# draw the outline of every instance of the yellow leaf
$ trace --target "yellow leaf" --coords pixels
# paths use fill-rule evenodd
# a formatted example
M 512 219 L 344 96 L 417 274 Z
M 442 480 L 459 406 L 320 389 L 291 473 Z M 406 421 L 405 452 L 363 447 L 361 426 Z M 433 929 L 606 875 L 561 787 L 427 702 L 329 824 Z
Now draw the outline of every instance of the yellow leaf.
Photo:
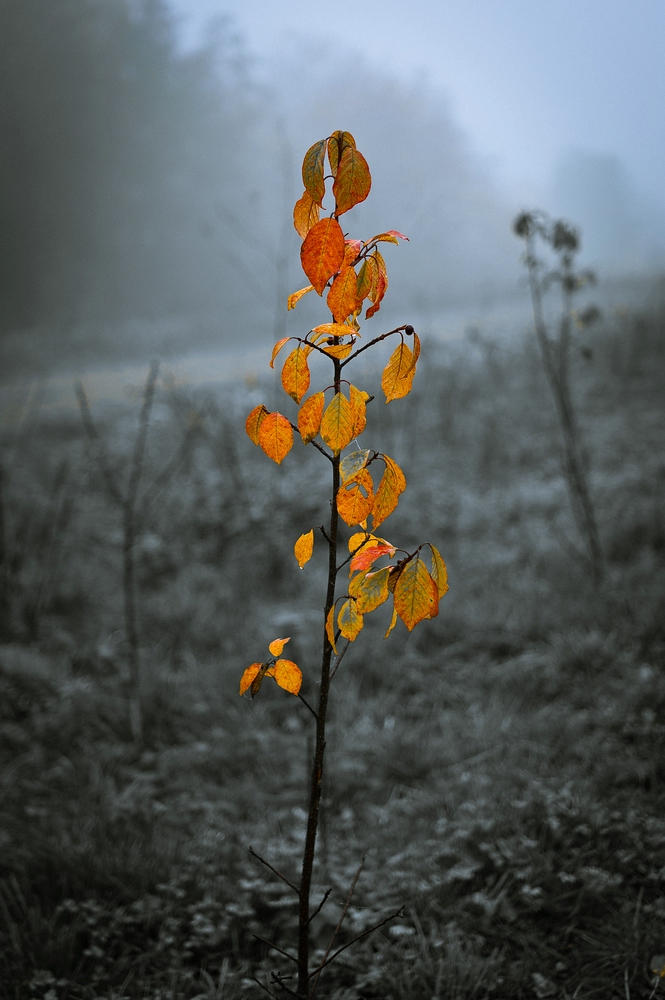
M 259 428 L 259 444 L 266 454 L 279 465 L 291 449 L 293 444 L 293 434 L 290 421 L 278 412 L 266 414 Z
M 353 334 L 355 331 L 347 325 L 342 323 L 328 323 L 321 324 L 312 329 L 310 332 L 318 335 L 317 339 L 319 343 L 321 335 L 332 337 L 343 337 Z
M 279 657 L 283 650 L 285 645 L 290 641 L 290 637 L 285 638 L 279 638 L 272 641 L 269 645 L 269 650 L 273 657 Z
M 287 659 L 278 659 L 272 668 L 269 669 L 268 675 L 273 677 L 279 686 L 290 693 L 297 696 L 300 690 L 302 682 L 302 672 L 295 662 Z
M 404 475 L 398 465 L 386 455 L 381 455 L 386 465 L 385 471 L 377 489 L 375 501 L 372 513 L 374 530 L 391 514 L 398 505 L 399 497 L 406 488 L 406 481 Z
M 355 141 L 350 132 L 337 130 L 328 138 L 328 156 L 333 177 L 336 175 L 339 161 L 341 154 L 347 146 L 355 147 Z
M 394 351 L 382 374 L 381 385 L 386 397 L 386 404 L 392 400 L 404 397 L 411 389 L 415 367 L 414 355 L 410 348 L 402 341 Z
M 333 194 L 335 198 L 335 215 L 339 216 L 367 198 L 371 187 L 371 176 L 367 162 L 361 153 L 355 148 L 347 145 L 343 150 L 340 155 L 333 186 Z
M 440 553 L 436 547 L 429 543 L 429 547 L 432 555 L 432 576 L 437 586 L 439 599 L 444 596 L 448 589 L 448 577 L 446 565 Z
M 309 387 L 310 381 L 310 371 L 306 358 L 312 349 L 299 344 L 288 356 L 283 366 L 281 379 L 284 390 L 299 404 L 303 396 Z
M 414 367 L 417 362 L 420 355 L 421 349 L 421 345 L 420 340 L 417 334 L 414 329 L 413 334 L 414 339 L 413 358 L 413 363 Z
M 417 623 L 427 618 L 434 618 L 438 612 L 438 590 L 435 582 L 429 573 L 419 552 L 403 567 L 396 584 L 394 593 L 395 609 L 409 631 L 413 629 Z
M 379 242 L 388 242 L 398 244 L 398 238 L 399 238 L 408 242 L 410 239 L 403 234 L 395 230 L 391 230 L 377 235 L 368 240 L 366 245 Z
M 352 413 L 350 403 L 341 392 L 337 392 L 324 412 L 320 429 L 321 438 L 331 449 L 334 455 L 338 455 L 342 449 L 346 447 L 352 439 L 353 431 Z
M 362 615 L 358 613 L 355 607 L 355 601 L 351 599 L 344 602 L 341 607 L 337 619 L 341 635 L 353 642 L 361 630 L 364 624 Z
M 327 304 L 336 323 L 342 324 L 347 317 L 356 311 L 358 306 L 357 277 L 354 268 L 349 266 L 343 266 L 339 273 L 335 278 L 332 284 L 327 297 Z
M 287 302 L 287 310 L 289 311 L 295 308 L 295 307 L 302 297 L 311 291 L 314 290 L 313 285 L 309 285 L 289 295 Z
M 246 422 L 246 432 L 255 445 L 259 446 L 259 429 L 264 419 L 268 414 L 266 407 L 262 404 L 254 408 L 248 416 Z
M 380 541 L 376 537 L 366 531 L 356 532 L 349 538 L 348 545 L 349 552 L 353 554 L 364 544 L 370 541 Z
M 307 444 L 314 439 L 319 432 L 325 401 L 324 392 L 318 392 L 307 399 L 301 406 L 298 413 L 298 427 L 303 443 Z
M 391 632 L 394 628 L 396 624 L 397 620 L 397 612 L 394 608 L 390 624 L 384 636 L 384 639 L 387 639 Z
M 326 218 L 317 223 L 308 233 L 301 247 L 301 261 L 303 269 L 317 293 L 321 295 L 329 279 L 337 273 L 343 261 L 345 250 L 344 235 L 340 225 L 335 218 Z
M 314 531 L 312 528 L 310 531 L 300 536 L 297 540 L 294 546 L 294 554 L 301 570 L 312 556 L 314 543 Z
M 295 205 L 293 214 L 294 226 L 300 237 L 304 240 L 308 232 L 319 220 L 319 204 L 314 200 L 309 192 L 305 191 Z
M 391 567 L 385 567 L 375 572 L 360 574 L 363 578 L 356 586 L 355 595 L 349 585 L 349 594 L 356 597 L 356 610 L 362 615 L 372 612 L 387 600 L 390 595 L 388 584 Z
M 365 466 L 370 454 L 370 450 L 359 450 L 350 453 L 343 458 L 340 463 L 340 474 L 342 486 L 344 485 L 358 474 Z M 352 394 L 355 387 L 351 386 Z M 353 394 L 351 400 L 353 406 Z
M 339 514 L 348 526 L 356 525 L 365 520 L 371 511 L 374 500 L 373 481 L 367 469 L 362 469 L 355 476 L 353 481 L 341 486 L 338 491 L 336 501 Z M 365 491 L 366 495 L 361 492 L 361 488 Z
M 353 347 L 353 343 L 342 344 L 323 346 L 321 349 L 330 356 L 341 360 L 345 359 L 350 354 Z
M 364 431 L 366 424 L 366 401 L 369 397 L 366 392 L 357 389 L 354 385 L 350 385 L 350 402 L 352 410 L 353 424 L 353 438 L 357 437 Z
M 243 673 L 240 683 L 240 688 L 239 692 L 241 696 L 249 689 L 264 664 L 258 663 L 252 663 Z
M 326 633 L 331 646 L 334 653 L 337 654 L 337 650 L 335 642 L 335 628 L 334 624 L 335 614 L 335 604 L 333 604 L 328 613 L 326 620 Z
M 321 140 L 310 147 L 305 155 L 302 166 L 302 178 L 306 190 L 317 204 L 321 205 L 325 193 L 324 172 L 324 159 L 326 147 L 326 140 Z
M 270 362 L 270 367 L 274 369 L 274 362 L 277 355 L 281 349 L 291 338 L 289 337 L 284 337 L 279 340 L 274 346 Z

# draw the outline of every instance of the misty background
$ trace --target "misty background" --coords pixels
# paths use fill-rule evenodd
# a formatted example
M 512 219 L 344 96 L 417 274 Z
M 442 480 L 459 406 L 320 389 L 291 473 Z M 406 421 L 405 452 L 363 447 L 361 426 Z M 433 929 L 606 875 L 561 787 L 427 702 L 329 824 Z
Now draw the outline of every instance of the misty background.
M 0 7 L 0 324 L 3 379 L 60 374 L 159 355 L 169 359 L 221 351 L 234 373 L 254 366 L 252 350 L 286 331 L 320 320 L 322 304 L 305 300 L 294 314 L 285 315 L 285 295 L 304 284 L 290 213 L 301 192 L 300 165 L 305 148 L 338 127 L 352 131 L 373 172 L 373 194 L 348 220 L 357 236 L 396 227 L 412 240 L 388 257 L 391 289 L 377 324 L 409 321 L 440 337 L 459 336 L 468 324 L 490 323 L 496 332 L 521 332 L 529 320 L 518 247 L 509 223 L 520 208 L 537 206 L 573 220 L 583 231 L 582 262 L 598 269 L 605 295 L 621 301 L 662 271 L 665 259 L 664 87 L 658 55 L 664 41 L 665 13 L 657 3 L 526 4 L 485 2 L 411 5 L 407 14 L 399 4 L 336 5 L 334 17 L 293 0 L 284 4 L 117 0 L 2 0 Z

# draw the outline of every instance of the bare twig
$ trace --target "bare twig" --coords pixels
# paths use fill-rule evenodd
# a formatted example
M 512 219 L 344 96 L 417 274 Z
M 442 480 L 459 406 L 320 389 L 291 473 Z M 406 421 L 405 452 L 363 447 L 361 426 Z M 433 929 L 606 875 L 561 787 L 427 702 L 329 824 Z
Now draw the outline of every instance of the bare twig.
M 297 965 L 298 961 L 297 957 L 292 955 L 284 950 L 273 942 L 254 933 L 253 937 L 272 948 Z
M 318 914 L 322 909 L 329 897 L 332 892 L 331 888 L 325 891 L 325 893 L 316 909 L 312 913 L 309 918 L 308 922 L 311 923 L 312 921 Z
M 95 445 L 97 452 L 97 460 L 109 494 L 120 507 L 125 502 L 116 482 L 115 477 L 111 469 L 106 450 L 92 417 L 86 393 L 81 382 L 76 382 L 75 391 L 79 405 L 82 421 L 86 434 L 91 442 Z
M 352 361 L 369 348 L 396 333 L 406 332 L 409 328 L 412 332 L 413 328 L 409 324 L 405 324 L 377 337 L 357 350 L 350 356 L 346 360 L 341 363 L 340 367 L 342 368 Z
M 344 656 L 349 648 L 351 640 L 347 640 L 347 644 L 338 657 L 334 667 L 331 673 L 331 682 L 334 677 L 341 663 Z
M 312 708 L 299 691 L 298 697 L 315 718 L 316 720 L 317 716 L 316 711 Z
M 310 976 L 318 975 L 323 969 L 329 965 L 344 951 L 353 945 L 389 922 L 403 915 L 403 906 L 399 910 L 385 918 L 359 934 L 342 946 L 328 958 L 326 962 L 318 967 Z
M 261 856 L 250 846 L 249 851 L 252 855 L 274 873 L 298 895 L 299 895 L 300 891 L 297 886 L 293 883 L 281 873 L 265 859 Z
M 323 958 L 318 968 L 318 973 L 312 985 L 311 995 L 315 992 L 321 971 L 324 967 L 346 916 L 360 875 L 365 862 L 365 857 L 363 856 L 353 879 L 343 910 Z
M 313 445 L 323 455 L 331 462 L 333 462 L 333 457 L 320 445 L 313 439 L 308 443 Z M 298 426 L 291 421 L 289 421 L 290 425 L 296 432 L 300 433 Z

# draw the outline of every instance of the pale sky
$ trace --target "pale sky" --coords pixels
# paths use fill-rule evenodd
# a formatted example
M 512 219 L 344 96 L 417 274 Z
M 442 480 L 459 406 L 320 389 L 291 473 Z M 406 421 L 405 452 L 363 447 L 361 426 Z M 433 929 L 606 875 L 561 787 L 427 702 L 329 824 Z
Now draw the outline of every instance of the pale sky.
M 547 187 L 559 157 L 572 149 L 619 156 L 641 196 L 665 203 L 665 0 L 441 0 L 437 3 L 426 0 L 342 0 L 319 4 L 302 0 L 170 0 L 182 20 L 183 37 L 191 42 L 212 15 L 230 14 L 254 61 L 254 72 L 266 75 L 276 50 L 309 51 L 311 42 L 327 41 L 347 55 L 354 50 L 380 69 L 412 81 L 426 79 L 447 96 L 453 115 L 498 181 L 512 190 Z

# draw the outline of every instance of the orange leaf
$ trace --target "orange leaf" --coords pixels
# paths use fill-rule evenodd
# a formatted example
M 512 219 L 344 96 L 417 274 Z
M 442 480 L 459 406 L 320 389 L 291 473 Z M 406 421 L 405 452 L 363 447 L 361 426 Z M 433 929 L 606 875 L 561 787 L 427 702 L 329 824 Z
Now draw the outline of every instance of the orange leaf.
M 287 659 L 278 659 L 272 668 L 267 671 L 268 675 L 273 677 L 278 685 L 290 693 L 297 696 L 300 690 L 302 682 L 302 672 L 295 662 Z
M 368 241 L 366 245 L 379 242 L 388 242 L 398 244 L 398 238 L 407 241 L 410 239 L 403 234 L 395 230 L 391 230 L 372 237 L 372 239 Z
M 366 424 L 366 401 L 369 397 L 367 393 L 358 389 L 354 386 L 350 384 L 350 401 L 353 419 L 353 437 L 356 437 L 364 431 Z
M 259 428 L 259 444 L 266 454 L 279 465 L 291 449 L 293 444 L 293 434 L 291 425 L 287 418 L 277 412 L 266 414 Z
M 283 650 L 285 645 L 290 641 L 290 637 L 285 638 L 279 638 L 272 641 L 269 645 L 269 650 L 273 657 L 279 657 Z
M 436 547 L 429 543 L 429 547 L 432 555 L 432 576 L 437 586 L 439 599 L 444 596 L 448 589 L 448 577 L 446 565 L 440 553 Z
M 394 608 L 390 624 L 384 636 L 386 640 L 395 626 L 397 621 L 397 612 Z
M 299 344 L 288 356 L 283 366 L 281 379 L 284 390 L 299 404 L 303 396 L 309 387 L 310 381 L 310 371 L 306 358 L 312 349 Z
M 337 392 L 326 409 L 321 422 L 320 433 L 322 439 L 331 449 L 334 455 L 338 455 L 349 443 L 352 439 L 353 433 L 353 425 L 351 405 L 342 392 Z
M 416 332 L 414 330 L 413 335 L 414 339 L 413 358 L 413 366 L 415 367 L 420 355 L 421 349 L 421 345 L 420 340 Z
M 371 176 L 367 162 L 361 153 L 353 147 L 347 145 L 340 156 L 333 186 L 333 194 L 336 202 L 335 215 L 339 216 L 367 198 L 371 187 Z
M 355 601 L 352 599 L 346 601 L 341 605 L 337 620 L 341 635 L 353 642 L 362 629 L 364 623 L 363 618 L 357 611 L 355 607 Z
M 313 440 L 319 432 L 325 401 L 324 392 L 318 392 L 307 399 L 301 406 L 298 413 L 298 428 L 304 444 L 306 444 Z
M 309 561 L 313 553 L 314 539 L 314 531 L 312 528 L 308 533 L 302 534 L 297 540 L 294 546 L 294 554 L 300 568 L 303 569 L 305 564 Z
M 398 504 L 399 497 L 406 488 L 406 480 L 399 466 L 387 456 L 382 455 L 386 468 L 376 491 L 376 497 L 372 513 L 374 530 L 394 511 Z
M 252 684 L 264 664 L 258 663 L 252 663 L 243 673 L 240 683 L 240 688 L 239 692 L 241 696 L 245 693 Z
M 329 610 L 326 620 L 326 633 L 329 641 L 334 653 L 337 654 L 337 650 L 335 642 L 335 629 L 334 625 L 335 613 L 335 604 L 333 604 Z
M 296 203 L 293 211 L 294 227 L 304 241 L 310 229 L 319 221 L 319 204 L 312 197 L 308 190 L 301 197 Z
M 377 608 L 389 598 L 390 594 L 388 583 L 391 567 L 385 567 L 375 572 L 364 574 L 359 574 L 363 579 L 355 586 L 356 610 L 363 615 L 371 612 Z M 349 593 L 353 593 L 350 584 Z
M 274 369 L 274 362 L 277 355 L 281 349 L 291 338 L 289 337 L 282 338 L 274 345 L 270 362 L 270 367 Z M 301 293 L 293 293 L 298 295 Z
M 345 148 L 348 146 L 355 148 L 355 141 L 353 136 L 349 132 L 336 130 L 338 131 L 333 132 L 328 141 L 328 156 L 331 168 L 331 172 L 334 178 L 337 172 L 339 160 Z
M 246 432 L 255 445 L 259 446 L 259 430 L 262 423 L 268 412 L 264 404 L 261 404 L 254 408 L 248 416 L 246 422 Z
M 371 511 L 374 500 L 374 495 L 372 478 L 366 469 L 362 469 L 357 475 L 352 483 L 340 487 L 337 494 L 337 509 L 344 522 L 351 526 L 359 524 L 366 519 Z M 366 496 L 360 490 L 366 491 Z
M 370 454 L 370 450 L 360 450 L 350 453 L 343 458 L 340 463 L 340 474 L 342 486 L 344 485 L 355 477 L 365 466 Z
M 415 364 L 413 352 L 404 342 L 400 342 L 391 356 L 382 374 L 381 385 L 386 397 L 386 403 L 404 397 L 411 390 L 415 368 Z
M 312 329 L 310 332 L 316 334 L 319 341 L 320 342 L 322 336 L 335 337 L 342 337 L 355 334 L 355 331 L 347 325 L 342 323 L 328 323 L 321 324 Z
M 340 268 L 344 258 L 345 247 L 343 231 L 335 218 L 326 218 L 317 223 L 308 233 L 301 247 L 301 261 L 303 269 L 317 293 L 321 295 L 328 281 Z
M 326 144 L 326 139 L 312 145 L 305 155 L 302 166 L 302 176 L 305 188 L 315 203 L 321 205 L 325 194 L 324 173 L 324 160 Z
M 302 297 L 311 291 L 314 290 L 313 285 L 309 285 L 289 295 L 287 302 L 287 311 L 293 310 Z
M 405 565 L 397 581 L 394 594 L 395 609 L 410 632 L 416 624 L 424 619 L 435 617 L 438 612 L 438 592 L 437 585 L 427 570 L 425 563 L 420 553 L 416 553 L 412 559 Z
M 352 559 L 350 565 L 350 572 L 354 572 L 368 569 L 375 561 L 385 555 L 391 557 L 395 554 L 396 548 L 389 543 L 380 540 L 376 542 L 363 547 Z
M 345 254 L 343 264 L 350 267 L 355 261 L 363 246 L 362 240 L 347 240 L 345 242 Z
M 342 324 L 346 318 L 358 308 L 357 278 L 355 270 L 350 265 L 342 268 L 332 284 L 327 297 L 327 303 L 336 323 Z
M 369 297 L 373 304 L 366 312 L 366 319 L 371 318 L 379 309 L 382 300 L 388 287 L 388 283 L 387 272 L 384 259 L 377 249 L 368 260 L 374 260 L 376 267 L 376 280 L 373 282 Z

